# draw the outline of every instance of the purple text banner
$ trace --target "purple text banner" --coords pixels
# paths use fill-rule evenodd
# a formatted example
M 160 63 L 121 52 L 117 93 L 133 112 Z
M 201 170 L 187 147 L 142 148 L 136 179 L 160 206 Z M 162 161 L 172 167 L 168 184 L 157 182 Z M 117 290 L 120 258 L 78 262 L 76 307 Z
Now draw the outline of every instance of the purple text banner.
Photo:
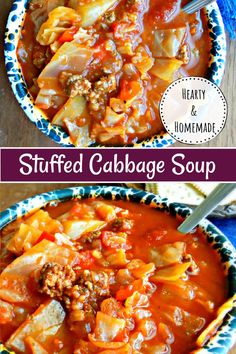
M 175 181 L 199 181 L 236 182 L 236 170 L 235 166 L 236 158 L 236 149 L 183 148 L 161 149 L 128 149 L 122 148 L 90 149 L 35 149 L 31 148 L 15 149 L 1 148 L 1 181 L 6 182 L 121 182 Z

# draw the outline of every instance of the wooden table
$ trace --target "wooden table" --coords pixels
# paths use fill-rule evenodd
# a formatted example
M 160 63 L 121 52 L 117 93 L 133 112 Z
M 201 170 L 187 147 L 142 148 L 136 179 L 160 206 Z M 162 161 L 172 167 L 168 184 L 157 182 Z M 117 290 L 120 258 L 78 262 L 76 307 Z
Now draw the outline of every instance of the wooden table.
M 0 131 L 0 146 L 15 147 L 24 147 L 28 146 L 33 147 L 54 147 L 58 146 L 40 132 L 26 117 L 24 113 L 19 106 L 11 90 L 6 76 L 3 59 L 2 50 L 2 44 L 3 34 L 8 13 L 12 4 L 12 0 L 1 0 L 0 10 L 1 14 L 0 21 L 0 41 L 1 45 L 0 62 L 1 71 L 0 84 L 0 116 L 1 120 Z M 235 129 L 236 117 L 233 118 L 233 112 L 236 112 L 236 92 L 235 88 L 236 76 L 236 49 L 236 41 L 229 43 L 226 73 L 222 85 L 222 89 L 228 102 L 229 110 L 229 115 L 225 129 L 220 135 L 210 142 L 200 146 L 221 147 L 232 147 L 236 146 L 236 134 Z M 177 143 L 173 146 L 186 146 L 185 144 Z
M 52 190 L 75 186 L 76 184 L 51 183 L 41 184 L 34 183 L 30 184 L 29 183 L 13 184 L 6 184 L 2 183 L 0 186 L 0 211 L 2 211 L 13 204 L 17 202 L 25 199 L 39 193 L 47 192 Z M 227 354 L 236 354 L 236 343 L 233 349 Z

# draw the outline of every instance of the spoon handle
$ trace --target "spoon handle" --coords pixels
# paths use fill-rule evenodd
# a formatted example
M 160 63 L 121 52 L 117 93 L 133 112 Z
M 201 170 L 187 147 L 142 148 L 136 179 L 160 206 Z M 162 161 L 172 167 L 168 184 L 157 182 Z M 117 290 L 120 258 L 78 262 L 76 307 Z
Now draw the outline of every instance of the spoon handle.
M 194 211 L 178 228 L 178 230 L 182 233 L 187 233 L 191 231 L 195 226 L 199 224 L 200 221 L 214 210 L 221 201 L 236 187 L 236 183 L 223 183 L 219 185 L 218 185 L 209 195 Z
M 216 0 L 192 0 L 182 8 L 182 12 L 183 11 L 188 14 L 192 14 L 197 11 L 208 5 L 214 1 Z

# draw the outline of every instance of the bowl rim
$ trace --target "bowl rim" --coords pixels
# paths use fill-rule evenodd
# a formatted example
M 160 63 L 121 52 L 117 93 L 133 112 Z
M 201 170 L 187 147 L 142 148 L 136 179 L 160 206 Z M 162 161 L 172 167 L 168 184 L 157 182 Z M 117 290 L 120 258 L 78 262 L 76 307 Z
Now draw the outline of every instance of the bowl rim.
M 32 97 L 30 94 L 23 76 L 22 69 L 17 57 L 17 48 L 20 37 L 21 29 L 24 22 L 28 4 L 30 0 L 14 0 L 8 17 L 5 34 L 4 43 L 4 50 L 5 64 L 8 78 L 10 82 L 12 90 L 19 104 L 30 121 L 43 133 L 57 143 L 64 147 L 75 147 L 69 136 L 61 127 L 51 124 L 46 115 L 36 106 Z M 207 17 L 209 37 L 211 42 L 207 78 L 214 83 L 219 86 L 224 74 L 226 58 L 226 36 L 223 21 L 217 3 L 213 3 L 204 8 L 204 12 Z M 165 131 L 160 132 L 160 133 L 136 143 L 122 146 L 120 147 L 134 147 L 139 148 L 152 147 L 161 148 L 171 146 L 177 141 Z M 95 143 L 87 147 L 104 147 Z M 76 147 L 86 147 L 77 145 Z
M 0 230 L 10 223 L 23 216 L 34 213 L 37 210 L 49 204 L 55 205 L 59 202 L 74 199 L 88 199 L 101 197 L 106 200 L 124 200 L 147 205 L 163 212 L 167 212 L 177 218 L 185 219 L 193 210 L 183 204 L 169 202 L 167 198 L 163 198 L 158 195 L 142 191 L 136 189 L 113 186 L 94 186 L 79 186 L 56 190 L 36 195 L 13 205 L 0 213 Z M 234 247 L 224 234 L 213 224 L 205 218 L 199 225 L 200 228 L 210 245 L 220 257 L 229 285 L 228 301 L 220 307 L 217 313 L 217 318 L 213 321 L 217 327 L 216 333 L 212 333 L 212 328 L 206 334 L 207 342 L 201 347 L 196 349 L 192 353 L 204 354 L 209 353 L 217 353 L 226 354 L 234 343 L 234 337 L 236 334 L 236 251 Z M 204 332 L 208 330 L 209 325 Z

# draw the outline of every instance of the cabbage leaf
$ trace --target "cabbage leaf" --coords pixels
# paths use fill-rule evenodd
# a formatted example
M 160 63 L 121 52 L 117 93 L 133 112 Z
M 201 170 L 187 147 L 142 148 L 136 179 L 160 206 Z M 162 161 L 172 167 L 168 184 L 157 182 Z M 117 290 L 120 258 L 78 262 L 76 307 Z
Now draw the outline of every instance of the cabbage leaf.
M 172 82 L 175 78 L 175 74 L 180 67 L 182 66 L 183 62 L 177 59 L 173 58 L 157 58 L 153 67 L 151 68 L 150 73 L 159 78 L 165 81 Z
M 86 101 L 84 97 L 80 96 L 76 96 L 74 97 L 69 99 L 66 103 L 61 109 L 54 117 L 51 124 L 55 124 L 60 126 L 64 126 L 65 124 L 64 120 L 67 119 L 72 122 L 74 121 L 81 116 L 84 111 L 86 107 Z
M 83 27 L 87 27 L 93 25 L 98 19 L 101 16 L 118 1 L 116 0 L 98 0 L 92 1 L 89 3 L 85 3 L 84 5 L 80 5 L 80 1 L 76 0 L 70 0 L 69 2 L 69 6 L 76 10 L 77 12 L 81 17 L 81 26 Z
M 169 29 L 164 29 L 156 30 L 154 33 L 154 40 L 152 48 L 152 53 L 154 57 L 167 57 L 171 58 L 176 57 L 177 54 L 184 39 L 186 32 L 186 27 L 179 27 L 181 28 Z
M 50 329 L 55 329 L 52 331 L 48 331 L 49 335 L 55 334 L 58 330 L 65 318 L 65 312 L 63 308 L 59 302 L 55 300 L 50 300 L 45 303 L 40 305 L 36 312 L 25 321 L 11 336 L 5 345 L 15 350 L 19 353 L 26 353 L 25 343 L 25 339 L 28 335 L 36 339 L 43 331 L 44 333 Z
M 50 11 L 47 21 L 42 24 L 36 38 L 38 42 L 42 45 L 49 45 L 56 41 L 63 32 L 69 27 L 76 23 L 80 24 L 80 17 L 75 10 L 64 6 L 60 6 Z

